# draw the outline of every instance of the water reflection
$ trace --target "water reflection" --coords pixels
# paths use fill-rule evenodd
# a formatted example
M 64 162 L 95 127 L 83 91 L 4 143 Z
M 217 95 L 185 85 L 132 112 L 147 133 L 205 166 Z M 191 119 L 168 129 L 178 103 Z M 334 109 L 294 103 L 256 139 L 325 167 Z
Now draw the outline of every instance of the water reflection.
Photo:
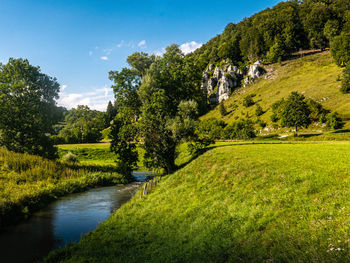
M 97 188 L 81 193 L 71 195 L 54 202 L 47 207 L 36 213 L 28 220 L 17 225 L 8 227 L 2 230 L 0 234 L 0 263 L 8 263 L 32 262 L 39 260 L 54 248 L 66 245 L 67 243 L 79 241 L 82 235 L 94 230 L 98 225 L 109 217 L 109 215 L 130 199 L 141 183 L 135 182 L 127 185 Z M 138 177 L 146 174 L 144 173 L 136 173 L 136 180 L 141 181 L 145 177 Z

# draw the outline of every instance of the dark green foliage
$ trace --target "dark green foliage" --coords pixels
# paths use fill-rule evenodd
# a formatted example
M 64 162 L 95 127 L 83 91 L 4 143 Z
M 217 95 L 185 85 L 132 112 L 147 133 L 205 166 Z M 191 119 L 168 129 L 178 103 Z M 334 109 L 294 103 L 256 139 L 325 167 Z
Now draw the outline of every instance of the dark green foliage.
M 334 38 L 331 44 L 331 52 L 338 66 L 345 66 L 350 59 L 350 32 L 348 33 L 343 33 L 338 36 L 334 37 Z
M 253 99 L 253 96 L 254 98 L 255 94 L 250 94 L 243 98 L 243 106 L 248 107 L 253 106 L 255 103 Z
M 194 52 L 190 56 L 195 58 L 202 71 L 205 69 L 209 63 L 215 63 L 229 58 L 234 64 L 242 66 L 260 59 L 266 60 L 268 62 L 276 62 L 281 60 L 296 51 L 311 48 L 318 48 L 323 49 L 327 48 L 336 36 L 342 31 L 350 33 L 350 0 L 332 0 L 328 1 L 312 0 L 302 1 L 290 1 L 282 2 L 273 7 L 262 11 L 236 24 L 231 23 L 227 25 L 222 34 L 216 36 Z
M 21 152 L 25 152 L 49 158 L 56 158 L 56 149 L 48 136 L 49 133 L 53 133 L 53 125 L 60 120 L 61 110 L 56 107 L 55 99 L 58 98 L 59 85 L 56 80 L 42 73 L 39 67 L 35 67 L 29 64 L 28 60 L 10 58 L 6 65 L 0 64 L 0 146 L 3 146 L 12 151 Z
M 106 112 L 106 117 L 105 115 L 106 121 L 106 127 L 108 127 L 109 126 L 111 121 L 113 120 L 117 113 L 117 108 L 113 105 L 111 101 L 109 101 Z
M 221 116 L 226 116 L 227 115 L 227 111 L 225 106 L 223 102 L 221 104 L 220 102 L 219 109 Z
M 286 100 L 283 106 L 283 109 L 281 113 L 281 122 L 282 126 L 289 127 L 295 127 L 295 132 L 297 136 L 298 128 L 299 127 L 308 127 L 311 122 L 310 116 L 310 110 L 305 100 L 304 96 L 296 92 L 292 92 L 288 98 Z
M 249 120 L 239 120 L 230 125 L 226 126 L 223 132 L 225 139 L 250 139 L 256 137 L 254 128 L 253 123 Z
M 334 113 L 329 113 L 326 117 L 326 127 L 330 129 L 341 129 L 344 125 L 344 123 L 337 112 L 332 112 Z
M 270 116 L 271 120 L 271 121 L 276 122 L 280 120 L 282 116 L 283 109 L 285 102 L 285 100 L 283 99 L 280 100 L 274 103 L 271 107 L 273 114 Z
M 91 143 L 101 141 L 102 137 L 101 131 L 105 128 L 105 117 L 104 113 L 95 110 L 91 110 L 88 106 L 80 105 L 75 109 L 71 109 L 65 119 L 65 125 L 63 129 L 59 132 L 58 137 L 62 138 L 65 143 Z
M 319 103 L 309 98 L 305 100 L 307 104 L 310 111 L 309 117 L 312 122 L 316 122 L 319 121 L 321 115 L 325 115 L 329 113 L 329 111 L 323 108 L 323 106 Z
M 197 127 L 196 128 L 196 134 L 198 134 L 199 138 L 207 138 L 211 140 L 220 139 L 224 138 L 223 131 L 227 124 L 224 121 L 215 119 L 216 118 L 211 118 L 199 122 Z
M 136 148 L 135 140 L 137 133 L 136 127 L 127 116 L 116 115 L 118 116 L 112 121 L 111 128 L 111 132 L 110 137 L 112 138 L 111 145 L 111 151 L 115 153 L 117 158 L 116 162 L 117 166 L 117 170 L 120 174 L 131 176 L 132 171 L 137 167 L 138 155 Z
M 147 53 L 141 52 L 135 52 L 127 57 L 127 61 L 130 66 L 138 72 L 140 76 L 144 76 L 146 72 L 150 67 L 151 65 L 155 60 L 155 55 L 148 55 Z
M 267 126 L 267 123 L 261 120 L 259 120 L 258 123 L 259 127 L 263 129 Z
M 342 83 L 341 90 L 342 93 L 350 93 L 350 63 L 347 63 L 347 65 L 345 69 L 343 71 Z
M 165 90 L 158 90 L 152 94 L 148 103 L 144 103 L 142 107 L 142 115 L 140 123 L 140 129 L 144 143 L 143 146 L 145 150 L 144 161 L 146 167 L 153 168 L 163 168 L 167 174 L 175 170 L 176 146 L 176 142 L 170 130 L 168 129 L 167 122 L 170 116 L 168 111 L 169 105 L 168 97 L 165 94 Z
M 259 104 L 256 104 L 256 108 L 255 113 L 257 117 L 258 115 L 258 117 L 264 114 L 265 113 L 262 108 Z

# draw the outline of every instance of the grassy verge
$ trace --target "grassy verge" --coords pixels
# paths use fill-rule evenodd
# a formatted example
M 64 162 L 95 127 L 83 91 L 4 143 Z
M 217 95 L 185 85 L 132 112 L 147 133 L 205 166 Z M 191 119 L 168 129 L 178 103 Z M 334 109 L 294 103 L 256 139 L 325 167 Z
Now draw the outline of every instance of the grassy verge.
M 116 173 L 111 170 L 83 169 L 80 167 L 69 167 L 66 165 L 47 160 L 39 157 L 26 154 L 19 154 L 7 151 L 7 150 L 0 148 L 0 227 L 5 225 L 14 223 L 27 216 L 33 211 L 45 205 L 50 201 L 67 194 L 85 190 L 91 187 L 104 185 L 108 185 L 128 182 L 128 178 Z
M 46 262 L 348 262 L 350 258 L 350 161 L 350 143 L 340 142 L 306 143 L 290 142 L 286 144 L 245 144 L 239 143 L 232 145 L 224 143 L 202 155 L 179 171 L 162 179 L 154 191 L 142 199 L 137 196 L 130 202 L 125 205 L 93 232 L 83 237 L 80 243 L 52 252 Z
M 67 153 L 71 152 L 76 155 L 81 165 L 90 166 L 115 166 L 116 155 L 110 151 L 110 143 L 92 143 L 88 144 L 72 144 L 58 145 L 58 153 L 60 158 Z M 143 171 L 147 171 L 147 169 L 143 164 L 143 156 L 144 150 L 138 145 L 137 149 L 139 153 L 138 170 Z

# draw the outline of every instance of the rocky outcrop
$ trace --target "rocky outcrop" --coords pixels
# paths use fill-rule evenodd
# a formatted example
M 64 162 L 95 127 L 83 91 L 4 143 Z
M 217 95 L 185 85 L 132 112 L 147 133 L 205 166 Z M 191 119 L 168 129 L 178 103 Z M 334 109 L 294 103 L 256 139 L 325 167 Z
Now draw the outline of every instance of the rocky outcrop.
M 241 85 L 241 81 L 243 78 L 244 73 L 236 66 L 234 66 L 229 63 L 225 61 L 222 66 L 217 66 L 210 64 L 207 69 L 203 72 L 203 76 L 202 89 L 206 96 L 208 96 L 209 102 L 211 104 L 216 104 L 221 102 L 229 98 L 231 92 L 235 89 Z M 257 61 L 252 65 L 246 68 L 246 72 L 247 74 L 243 82 L 244 87 L 252 83 L 255 79 L 260 77 L 267 72 L 265 70 L 261 65 L 261 61 Z
M 244 87 L 252 83 L 253 83 L 254 79 L 261 77 L 262 75 L 266 73 L 265 69 L 261 66 L 261 62 L 259 60 L 252 65 L 248 67 L 248 73 L 245 79 L 244 80 Z
M 240 83 L 240 79 L 242 78 L 243 74 L 240 69 L 235 66 L 230 65 L 229 63 L 225 63 L 222 67 L 216 66 L 216 67 L 212 64 L 210 64 L 205 72 L 203 72 L 203 79 L 202 88 L 203 90 L 209 98 L 209 102 L 212 104 L 219 103 L 224 100 L 228 99 L 230 94 L 232 90 L 238 87 Z

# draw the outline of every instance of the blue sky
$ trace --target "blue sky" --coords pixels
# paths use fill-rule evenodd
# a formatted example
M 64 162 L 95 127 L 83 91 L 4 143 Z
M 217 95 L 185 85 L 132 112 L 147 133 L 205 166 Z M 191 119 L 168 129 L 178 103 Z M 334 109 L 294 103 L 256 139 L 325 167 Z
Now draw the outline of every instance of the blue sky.
M 75 107 L 79 104 L 84 104 L 99 110 L 105 110 L 108 101 L 113 99 L 111 83 L 108 79 L 108 71 L 113 70 L 119 70 L 126 65 L 125 60 L 128 55 L 137 51 L 160 54 L 165 47 L 173 43 L 180 44 L 184 52 L 188 52 L 206 42 L 215 35 L 220 34 L 229 22 L 237 22 L 259 11 L 277 4 L 281 0 L 213 1 L 193 1 L 189 0 L 185 1 L 148 1 L 70 0 L 0 0 L 0 9 L 2 21 L 0 25 L 0 61 L 5 64 L 10 57 L 19 58 L 28 58 L 31 64 L 41 67 L 42 72 L 57 78 L 62 87 L 58 103 L 68 108 Z

